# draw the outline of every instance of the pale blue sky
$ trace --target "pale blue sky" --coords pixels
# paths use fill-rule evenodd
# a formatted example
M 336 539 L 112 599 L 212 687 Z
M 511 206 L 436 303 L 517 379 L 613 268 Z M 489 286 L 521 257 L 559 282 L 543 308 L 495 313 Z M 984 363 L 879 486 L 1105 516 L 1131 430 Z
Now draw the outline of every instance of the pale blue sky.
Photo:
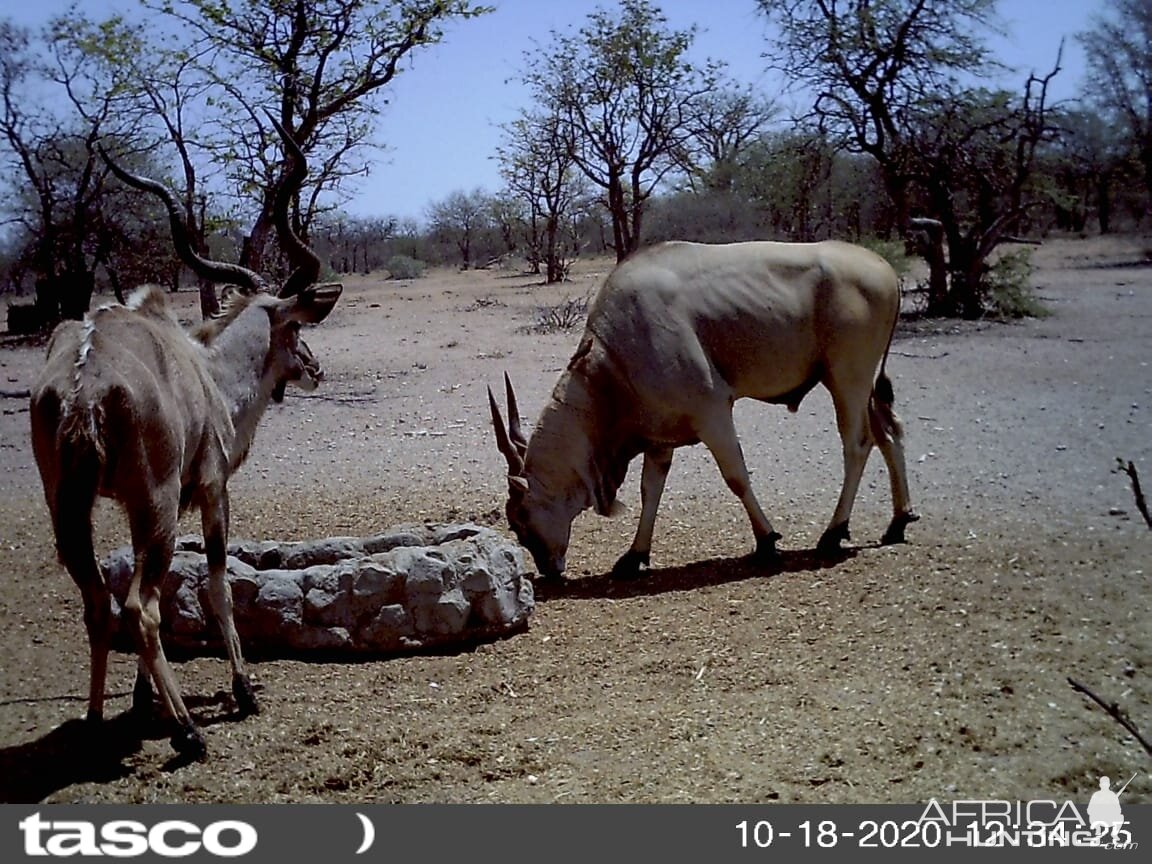
M 389 103 L 378 126 L 377 139 L 388 148 L 375 159 L 370 176 L 361 181 L 347 211 L 362 216 L 394 215 L 422 219 L 429 204 L 457 190 L 481 187 L 494 192 L 500 187 L 497 165 L 492 157 L 500 137 L 499 125 L 514 118 L 528 100 L 515 78 L 524 65 L 524 51 L 546 46 L 549 32 L 580 25 L 596 6 L 613 6 L 611 0 L 487 0 L 497 11 L 477 19 L 449 24 L 444 43 L 419 51 L 389 89 Z M 1083 75 L 1083 57 L 1074 34 L 1087 28 L 1091 15 L 1102 6 L 1101 0 L 1000 0 L 998 7 L 1008 35 L 991 43 L 1002 62 L 1018 69 L 1001 84 L 1019 88 L 1030 71 L 1046 72 L 1052 67 L 1061 38 L 1065 38 L 1064 70 L 1053 84 L 1055 98 L 1071 98 L 1078 91 Z M 697 24 L 700 28 L 694 55 L 727 61 L 732 77 L 761 87 L 767 96 L 777 96 L 782 86 L 760 58 L 769 34 L 752 0 L 656 0 L 675 29 Z M 1 13 L 32 27 L 71 6 L 70 0 L 0 0 Z M 132 9 L 133 0 L 88 0 L 82 6 L 95 17 L 100 9 Z

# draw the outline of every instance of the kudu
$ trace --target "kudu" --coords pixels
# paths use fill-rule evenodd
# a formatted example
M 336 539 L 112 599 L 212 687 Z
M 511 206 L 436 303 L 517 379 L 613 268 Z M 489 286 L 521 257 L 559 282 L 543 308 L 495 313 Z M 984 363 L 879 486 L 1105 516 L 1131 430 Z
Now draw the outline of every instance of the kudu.
M 31 435 L 60 559 L 82 592 L 91 658 L 88 720 L 102 720 L 108 655 L 115 625 L 110 592 L 95 557 L 91 519 L 98 496 L 117 500 L 127 515 L 134 552 L 134 572 L 122 613 L 140 654 L 133 712 L 147 712 L 153 703 L 149 677 L 176 726 L 171 745 L 183 756 L 200 759 L 207 755 L 206 741 L 186 707 L 160 640 L 160 588 L 172 560 L 178 515 L 190 507 L 200 509 L 208 568 L 209 595 L 231 665 L 233 693 L 242 716 L 260 710 L 243 661 L 225 569 L 229 521 L 228 478 L 245 459 L 268 401 L 282 399 L 285 383 L 315 389 L 323 373 L 300 336 L 301 324 L 322 322 L 339 298 L 341 286 L 316 286 L 320 261 L 291 229 L 287 211 L 307 172 L 303 153 L 278 123 L 288 164 L 274 196 L 277 233 L 294 269 L 275 296 L 257 273 L 241 266 L 208 260 L 192 250 L 187 226 L 171 193 L 160 183 L 129 174 L 101 150 L 110 170 L 126 184 L 158 196 L 167 208 L 174 243 L 181 259 L 200 277 L 242 288 L 220 315 L 190 332 L 181 327 L 159 287 L 140 288 L 126 305 L 103 305 L 80 322 L 65 322 L 52 334 L 45 366 L 31 393 Z

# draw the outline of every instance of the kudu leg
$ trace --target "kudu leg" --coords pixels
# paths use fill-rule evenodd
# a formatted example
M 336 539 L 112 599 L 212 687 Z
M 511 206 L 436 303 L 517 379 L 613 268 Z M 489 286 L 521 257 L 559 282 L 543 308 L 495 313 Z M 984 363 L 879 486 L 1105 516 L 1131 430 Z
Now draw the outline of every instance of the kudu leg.
M 612 575 L 619 578 L 630 578 L 637 575 L 641 566 L 648 566 L 650 562 L 650 553 L 656 514 L 673 458 L 673 449 L 650 450 L 644 454 L 641 482 L 642 509 L 636 534 L 630 548 L 614 565 Z
M 89 722 L 98 723 L 103 717 L 108 659 L 113 628 L 115 623 L 112 615 L 111 594 L 97 564 L 90 532 L 75 533 L 58 546 L 62 562 L 81 592 L 84 606 L 84 618 L 90 647 L 90 679 L 87 718 Z
M 210 601 L 225 644 L 232 671 L 232 688 L 239 712 L 243 716 L 258 714 L 260 709 L 254 690 L 245 669 L 238 632 L 235 627 L 231 587 L 227 579 L 226 560 L 228 521 L 228 500 L 225 493 L 220 495 L 218 506 L 202 505 L 202 521 L 208 570 Z
M 139 722 L 149 721 L 153 715 L 154 693 L 150 681 L 150 672 L 143 655 L 138 655 L 137 672 L 132 695 L 132 712 Z
M 103 719 L 108 658 L 114 623 L 111 594 L 97 563 L 92 534 L 92 518 L 96 497 L 98 467 L 93 459 L 84 459 L 71 447 L 61 447 L 54 434 L 61 421 L 60 401 L 49 394 L 33 404 L 31 409 L 32 443 L 50 513 L 58 558 L 81 592 L 84 610 L 83 615 L 90 648 L 88 722 L 95 724 Z
M 752 490 L 744 457 L 730 412 L 712 412 L 716 419 L 715 426 L 698 431 L 700 439 L 711 452 L 727 485 L 742 503 L 750 520 L 756 543 L 755 555 L 760 558 L 772 559 L 777 555 L 776 544 L 781 535 L 775 531 L 759 504 Z
M 160 587 L 170 567 L 174 544 L 174 529 L 157 530 L 152 520 L 131 517 L 135 563 L 133 578 L 125 603 L 124 614 L 135 639 L 143 664 L 148 670 L 165 710 L 178 727 L 171 740 L 172 747 L 183 756 L 199 759 L 206 755 L 207 747 L 203 734 L 196 726 L 181 696 L 177 679 L 165 655 L 160 636 Z M 175 527 L 176 517 L 173 511 L 170 524 Z M 158 507 L 155 512 L 163 514 Z

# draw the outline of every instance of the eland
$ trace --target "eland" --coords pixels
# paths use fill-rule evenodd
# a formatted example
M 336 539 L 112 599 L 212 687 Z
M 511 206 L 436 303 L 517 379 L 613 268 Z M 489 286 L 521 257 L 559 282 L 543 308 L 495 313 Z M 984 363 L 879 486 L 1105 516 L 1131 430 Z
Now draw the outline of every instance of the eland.
M 753 492 L 732 415 L 733 402 L 744 397 L 784 405 L 795 412 L 807 394 L 820 383 L 831 393 L 843 450 L 844 476 L 839 501 L 817 548 L 827 554 L 849 538 L 849 518 L 871 446 L 880 448 L 890 476 L 893 515 L 882 542 L 903 542 L 906 526 L 918 518 L 911 508 L 900 423 L 893 409 L 893 388 L 884 368 L 901 305 L 898 276 L 883 258 L 861 247 L 834 240 L 811 244 L 752 242 L 718 245 L 678 242 L 662 243 L 633 255 L 615 268 L 590 304 L 585 331 L 565 371 L 561 374 L 529 440 L 524 438 L 512 383 L 505 374 L 509 419 L 506 427 L 490 387 L 488 395 L 497 444 L 508 464 L 507 518 L 520 543 L 531 553 L 542 577 L 558 577 L 564 572 L 573 519 L 588 507 L 605 516 L 616 510 L 616 495 L 633 458 L 643 454 L 640 521 L 630 549 L 614 564 L 614 575 L 633 575 L 649 563 L 655 516 L 676 448 L 702 442 L 711 452 L 727 484 L 748 513 L 758 558 L 774 558 L 779 538 Z

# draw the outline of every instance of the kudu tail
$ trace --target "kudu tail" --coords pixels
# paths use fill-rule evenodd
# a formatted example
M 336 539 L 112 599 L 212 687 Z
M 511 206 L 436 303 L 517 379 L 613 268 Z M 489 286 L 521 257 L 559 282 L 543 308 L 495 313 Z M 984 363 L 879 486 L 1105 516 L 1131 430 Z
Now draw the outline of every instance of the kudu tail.
M 97 406 L 63 405 L 46 400 L 33 407 L 35 448 L 61 558 L 82 556 L 92 548 L 92 516 L 106 462 L 100 410 Z

